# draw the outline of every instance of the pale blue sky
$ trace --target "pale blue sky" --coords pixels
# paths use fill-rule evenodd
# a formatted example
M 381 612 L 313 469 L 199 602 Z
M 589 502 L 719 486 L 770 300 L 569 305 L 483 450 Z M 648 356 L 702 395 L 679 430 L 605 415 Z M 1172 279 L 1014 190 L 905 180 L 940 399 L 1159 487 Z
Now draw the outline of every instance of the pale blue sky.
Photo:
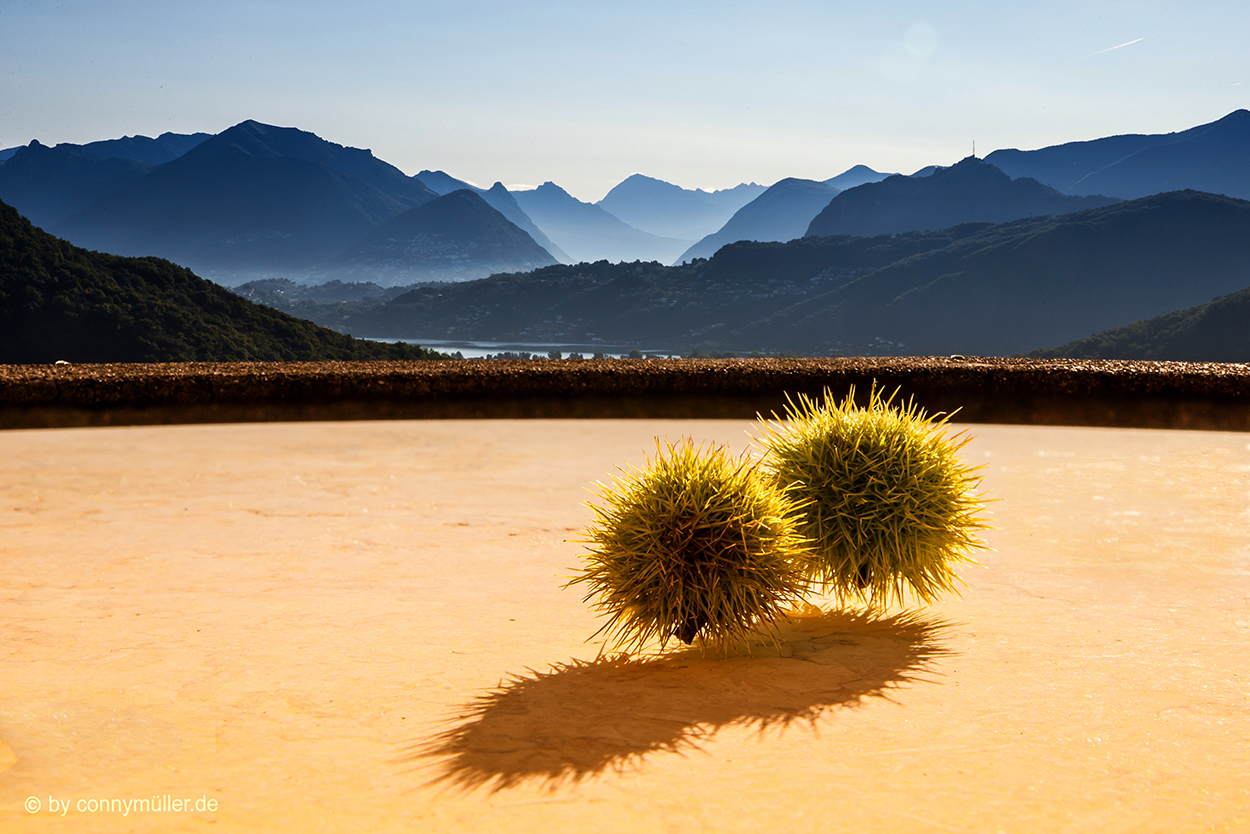
M 126 135 L 221 130 L 245 119 L 303 128 L 335 142 L 371 149 L 409 174 L 432 167 L 484 185 L 558 183 L 583 200 L 594 200 L 636 171 L 691 187 L 724 188 L 746 180 L 769 184 L 784 176 L 826 179 L 857 163 L 907 173 L 929 164 L 948 164 L 968 154 L 974 139 L 980 156 L 999 147 L 1031 148 L 1118 133 L 1172 131 L 1211 121 L 1250 104 L 1250 4 L 1242 0 L 1188 6 L 1163 2 L 899 3 L 567 2 L 271 2 L 131 0 L 0 1 L 0 145 L 89 141 Z

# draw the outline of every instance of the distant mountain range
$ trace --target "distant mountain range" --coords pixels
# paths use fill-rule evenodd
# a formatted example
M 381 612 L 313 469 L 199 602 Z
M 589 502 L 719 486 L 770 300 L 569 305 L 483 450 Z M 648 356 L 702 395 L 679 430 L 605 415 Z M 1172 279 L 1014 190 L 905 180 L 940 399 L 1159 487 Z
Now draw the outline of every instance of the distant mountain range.
M 689 245 L 688 241 L 657 236 L 634 228 L 598 206 L 577 200 L 552 182 L 547 182 L 536 189 L 515 192 L 513 196 L 521 207 L 573 261 L 592 261 L 606 259 L 610 261 L 632 261 L 636 260 L 670 262 Z
M 530 212 L 500 183 L 482 190 L 439 171 L 426 170 L 411 178 L 364 150 L 341 146 L 300 130 L 246 121 L 214 136 L 165 134 L 155 139 L 136 137 L 48 148 L 36 142 L 15 150 L 0 166 L 0 194 L 41 225 L 85 246 L 124 255 L 155 255 L 172 258 L 227 284 L 273 275 L 294 275 L 304 280 L 325 279 L 352 263 L 350 275 L 363 277 L 364 263 L 386 263 L 379 281 L 445 279 L 478 275 L 489 269 L 521 270 L 555 260 L 672 260 L 691 240 L 662 237 L 635 229 L 599 207 L 576 200 L 552 183 L 522 196 Z M 494 223 L 470 223 L 455 234 L 458 269 L 446 270 L 448 258 L 432 258 L 420 246 L 402 249 L 415 259 L 403 266 L 392 256 L 365 257 L 361 241 L 383 223 L 452 191 L 472 190 L 550 255 L 538 258 L 507 229 Z M 717 208 L 748 199 L 759 186 L 743 186 L 710 195 L 676 189 L 677 194 L 710 200 Z M 519 258 L 501 262 L 493 256 L 511 250 Z M 471 234 L 499 235 L 467 243 Z M 442 202 L 431 212 L 452 207 Z M 442 222 L 444 240 L 451 226 Z M 540 226 L 530 214 L 544 218 Z
M 1250 111 L 1240 109 L 1215 122 L 1170 134 L 1112 136 L 1090 141 L 1066 143 L 1032 151 L 1008 149 L 994 151 L 985 159 L 1013 177 L 1031 177 L 1069 194 L 1102 194 L 1129 199 L 1167 191 L 1192 189 L 1250 200 Z
M 187 152 L 192 148 L 211 138 L 212 134 L 200 132 L 193 134 L 177 134 L 167 132 L 153 139 L 145 136 L 127 136 L 117 139 L 90 142 L 80 146 L 84 151 L 105 158 L 129 159 L 153 166 L 174 160 Z
M 1250 286 L 1250 202 L 1186 190 L 1053 217 L 1032 217 L 1005 223 L 969 223 L 937 231 L 888 234 L 874 237 L 807 237 L 784 243 L 736 243 L 722 248 L 710 259 L 667 268 L 656 264 L 588 264 L 548 267 L 525 275 L 502 275 L 442 288 L 419 288 L 367 310 L 323 308 L 315 320 L 354 332 L 401 337 L 635 343 L 682 350 L 701 345 L 730 350 L 792 350 L 812 354 L 875 355 L 1013 355 L 1065 343 L 1083 336 L 1188 307 Z
M 133 160 L 149 165 L 158 165 L 176 158 L 212 135 L 207 133 L 179 134 L 166 132 L 155 139 L 139 135 L 99 141 L 78 145 L 63 143 L 56 147 L 75 148 L 102 158 L 116 158 Z M 11 158 L 23 148 L 19 146 L 0 150 L 0 164 Z
M 360 341 L 244 299 L 182 267 L 158 258 L 127 258 L 83 250 L 40 230 L 8 205 L 0 202 L 0 364 L 43 364 L 63 360 L 76 363 L 200 361 L 289 361 L 435 358 L 439 356 L 416 346 Z
M 610 190 L 597 205 L 633 227 L 659 236 L 687 240 L 697 240 L 714 232 L 726 223 L 735 212 L 765 191 L 765 187 L 754 183 L 741 184 L 733 188 L 709 192 L 685 189 L 667 182 L 635 173 Z
M 841 174 L 823 181 L 824 183 L 840 190 L 845 190 L 869 183 L 878 182 L 896 174 L 878 172 L 864 165 L 856 165 Z
M 475 192 L 516 226 L 529 234 L 537 244 L 547 251 L 556 261 L 566 263 L 571 260 L 567 254 L 557 246 L 534 224 L 532 220 L 520 207 L 515 198 L 501 182 L 497 182 L 489 189 L 483 189 L 452 177 L 441 171 L 422 170 L 415 177 L 437 194 L 444 195 L 458 190 L 467 189 Z
M 736 241 L 786 241 L 803 235 L 874 234 L 1069 212 L 1108 202 L 1185 188 L 1250 198 L 1250 111 L 1238 110 L 1215 122 L 1173 134 L 1117 136 L 1030 151 L 1004 150 L 948 167 L 930 166 L 909 177 L 883 174 L 860 165 L 822 182 L 787 178 L 766 189 L 753 183 L 714 192 L 691 190 L 638 174 L 625 179 L 596 205 L 577 200 L 553 183 L 512 195 L 500 182 L 485 190 L 430 169 L 411 178 L 366 150 L 340 146 L 303 131 L 246 121 L 214 136 L 202 133 L 137 136 L 49 148 L 37 142 L 0 152 L 0 196 L 41 226 L 84 246 L 114 253 L 171 257 L 225 284 L 276 276 L 321 281 L 338 273 L 350 248 L 359 265 L 370 261 L 358 246 L 381 225 L 449 193 L 469 188 L 557 261 L 676 261 L 708 256 Z M 468 225 L 453 237 L 463 243 L 474 233 L 496 235 L 456 246 L 462 271 L 441 270 L 410 246 L 413 262 L 402 266 L 390 255 L 381 258 L 393 280 L 475 275 L 490 269 L 516 271 L 537 263 L 508 227 L 473 221 L 483 217 L 462 211 L 457 216 Z M 515 251 L 517 261 L 484 260 L 469 267 L 479 253 Z M 362 265 L 349 276 L 366 280 Z M 430 211 L 453 210 L 451 201 Z
M 157 167 L 52 228 L 82 246 L 125 255 L 156 254 L 204 271 L 309 269 L 338 252 L 389 218 L 436 198 L 432 191 L 366 151 L 335 145 L 306 132 L 247 121 L 200 143 L 181 157 Z
M 0 199 L 20 209 L 35 225 L 53 229 L 66 219 L 148 173 L 153 166 L 140 161 L 102 156 L 88 151 L 81 145 L 61 144 L 51 148 L 33 140 L 28 146 L 17 148 L 13 156 L 0 167 Z
M 742 331 L 740 337 L 805 342 L 836 332 L 842 341 L 864 351 L 879 340 L 902 345 L 914 355 L 946 354 L 1011 355 L 1058 344 L 1111 327 L 1169 312 L 1250 285 L 1250 203 L 1220 196 L 1189 191 L 1170 193 L 1055 217 L 1028 218 L 1003 224 L 958 226 L 946 232 L 974 229 L 966 238 L 893 264 L 793 306 Z
M 154 140 L 141 137 L 47 148 L 34 141 L 0 167 L 0 196 L 10 197 L 41 224 L 89 248 L 125 255 L 155 254 L 177 260 L 228 284 L 267 274 L 293 274 L 309 279 L 362 275 L 382 282 L 462 279 L 556 263 L 524 227 L 546 240 L 501 184 L 480 196 L 520 223 L 501 218 L 498 210 L 459 199 L 439 200 L 439 194 L 364 150 L 344 147 L 299 130 L 246 121 L 214 136 L 166 134 Z M 437 204 L 416 216 L 409 213 L 428 204 Z
M 803 235 L 811 221 L 841 190 L 879 181 L 891 175 L 878 172 L 864 165 L 857 165 L 839 175 L 822 182 L 792 178 L 781 180 L 738 211 L 718 230 L 702 239 L 683 254 L 676 262 L 681 263 L 702 257 L 709 257 L 726 244 L 743 240 L 761 242 L 790 240 Z
M 736 212 L 721 229 L 697 242 L 680 256 L 678 263 L 712 256 L 724 245 L 738 241 L 786 241 L 803 236 L 811 221 L 840 191 L 827 183 L 789 177 L 775 184 L 754 200 Z
M 815 217 L 805 231 L 808 236 L 848 235 L 871 236 L 888 233 L 942 229 L 966 222 L 1004 222 L 1025 217 L 1063 214 L 1108 205 L 1120 200 L 1098 196 L 1080 197 L 1066 195 L 1031 178 L 1013 179 L 986 161 L 971 156 L 948 168 L 940 168 L 926 176 L 891 176 L 878 182 L 861 185 L 838 194 Z
M 492 207 L 475 190 L 461 189 L 442 196 L 383 222 L 363 237 L 326 262 L 326 269 L 341 279 L 370 280 L 385 286 L 396 286 L 426 280 L 460 281 L 512 270 L 528 270 L 555 264 L 556 260 L 529 235 Z

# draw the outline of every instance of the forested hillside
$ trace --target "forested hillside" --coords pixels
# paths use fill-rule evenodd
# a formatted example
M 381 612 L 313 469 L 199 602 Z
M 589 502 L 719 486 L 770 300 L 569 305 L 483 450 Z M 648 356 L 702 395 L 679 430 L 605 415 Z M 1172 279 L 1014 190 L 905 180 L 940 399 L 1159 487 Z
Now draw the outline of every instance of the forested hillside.
M 152 257 L 134 258 L 107 255 L 78 248 L 33 226 L 13 208 L 0 201 L 0 363 L 107 362 L 417 359 L 437 356 L 419 347 L 357 340 L 247 300 L 168 261 Z

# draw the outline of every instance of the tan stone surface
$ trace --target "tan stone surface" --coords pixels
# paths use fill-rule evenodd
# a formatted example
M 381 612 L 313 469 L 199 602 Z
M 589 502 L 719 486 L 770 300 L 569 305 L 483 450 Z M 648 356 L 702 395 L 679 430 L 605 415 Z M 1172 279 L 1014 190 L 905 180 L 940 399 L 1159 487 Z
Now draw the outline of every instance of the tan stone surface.
M 0 433 L 0 613 L 0 831 L 772 831 L 795 832 L 938 831 L 1250 831 L 1250 435 L 1232 433 L 976 426 L 966 455 L 983 464 L 996 527 L 962 598 L 878 622 L 844 613 L 796 621 L 783 651 L 717 661 L 689 653 L 635 663 L 591 664 L 597 647 L 583 642 L 599 625 L 576 591 L 560 590 L 580 550 L 566 540 L 589 519 L 584 488 L 619 464 L 640 462 L 653 437 L 689 434 L 744 449 L 750 422 L 585 420 L 271 424 L 27 431 Z M 77 809 L 78 800 L 156 797 L 216 799 L 217 811 L 104 813 Z M 65 817 L 48 812 L 49 797 L 72 804 Z M 38 814 L 22 810 L 28 796 L 40 799 Z

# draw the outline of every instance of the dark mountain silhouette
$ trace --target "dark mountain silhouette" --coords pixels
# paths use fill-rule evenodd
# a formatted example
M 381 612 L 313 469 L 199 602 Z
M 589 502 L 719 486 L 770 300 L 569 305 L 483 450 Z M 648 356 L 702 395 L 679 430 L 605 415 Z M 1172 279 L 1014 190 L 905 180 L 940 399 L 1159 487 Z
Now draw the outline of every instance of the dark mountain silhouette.
M 484 200 L 519 228 L 529 234 L 531 238 L 558 262 L 567 262 L 572 259 L 544 233 L 521 208 L 512 194 L 501 182 L 496 182 L 492 187 L 484 192 L 478 192 Z
M 17 146 L 0 150 L 0 166 L 9 159 L 19 150 L 21 146 Z
M 876 355 L 1012 355 L 1049 347 L 1112 328 L 1192 306 L 1250 285 L 1250 202 L 1196 192 L 1178 192 L 1055 217 L 1026 218 L 1002 224 L 971 223 L 931 232 L 909 232 L 871 237 L 810 237 L 783 243 L 733 243 L 722 248 L 710 259 L 667 268 L 657 263 L 554 266 L 523 275 L 501 275 L 447 287 L 414 290 L 370 311 L 358 310 L 345 317 L 327 308 L 316 319 L 363 333 L 414 338 L 515 339 L 641 343 L 681 350 L 706 343 L 720 350 L 794 350 L 811 354 Z
M 803 236 L 812 220 L 839 192 L 836 187 L 817 181 L 787 178 L 775 184 L 754 200 L 736 212 L 720 230 L 705 237 L 680 256 L 679 263 L 702 257 L 709 257 L 726 244 L 742 240 L 757 241 L 786 241 Z
M 940 229 L 968 222 L 1004 222 L 1024 217 L 1063 214 L 1118 202 L 1113 198 L 1069 196 L 1029 178 L 1013 180 L 1000 170 L 980 159 L 969 157 L 951 167 L 939 169 L 925 177 L 895 175 L 879 182 L 863 185 L 838 194 L 812 221 L 806 232 L 809 236 L 848 235 L 868 236 L 906 231 Z
M 248 120 L 218 134 L 194 149 L 197 159 L 204 160 L 215 158 L 230 162 L 240 152 L 254 158 L 281 158 L 300 159 L 324 165 L 332 170 L 366 182 L 410 208 L 428 202 L 438 195 L 419 181 L 407 176 L 396 167 L 374 157 L 370 150 L 342 146 L 320 138 L 312 133 L 293 128 L 276 127 Z
M 0 199 L 14 207 L 40 227 L 50 228 L 129 183 L 136 181 L 152 169 L 148 164 L 128 159 L 108 158 L 92 153 L 77 145 L 61 144 L 51 148 L 33 140 L 28 146 L 18 148 L 13 157 L 0 167 Z
M 804 238 L 785 243 L 735 243 L 722 248 L 714 257 L 668 268 L 657 262 L 611 264 L 605 261 L 543 268 L 527 274 L 499 275 L 476 281 L 416 289 L 370 309 L 349 305 L 306 305 L 299 309 L 310 319 L 348 331 L 411 338 L 454 338 L 496 340 L 592 342 L 597 338 L 614 343 L 685 349 L 716 339 L 720 348 L 741 346 L 734 333 L 761 318 L 902 259 L 948 245 L 975 231 L 962 229 L 871 238 Z
M 1192 189 L 1250 200 L 1250 111 L 1239 110 L 1215 123 L 1188 131 L 1175 141 L 1144 148 L 1129 156 L 1087 175 L 1077 182 L 1074 189 L 1082 193 L 1097 192 L 1132 198 L 1168 191 Z
M 809 298 L 743 331 L 742 336 L 808 342 L 836 332 L 843 343 L 863 352 L 879 340 L 904 345 L 907 353 L 1009 355 L 1064 343 L 1080 336 L 1179 309 L 1246 286 L 1250 254 L 1250 202 L 1186 190 L 1056 217 L 1030 218 L 997 225 L 970 225 L 977 232 L 953 244 L 892 264 L 817 297 Z
M 468 189 L 478 194 L 490 205 L 505 216 L 510 221 L 526 232 L 558 262 L 567 262 L 571 260 L 567 254 L 552 242 L 521 208 L 513 196 L 501 182 L 497 182 L 489 189 L 482 189 L 452 177 L 441 171 L 432 171 L 424 170 L 415 176 L 440 196 L 457 190 Z
M 419 347 L 359 341 L 246 300 L 170 262 L 155 258 L 126 258 L 83 250 L 38 229 L 7 204 L 0 203 L 0 363 L 108 362 L 399 359 L 429 358 L 433 355 Z
M 244 122 L 194 147 L 179 158 L 153 169 L 53 228 L 80 245 L 113 253 L 169 257 L 204 271 L 305 269 L 336 253 L 381 222 L 435 197 L 428 189 L 365 151 L 339 146 L 302 131 Z
M 525 271 L 556 263 L 555 259 L 529 236 L 472 190 L 464 189 L 450 193 L 384 222 L 326 263 L 327 268 L 341 277 L 363 278 L 387 287 L 432 280 L 467 280 L 501 272 Z
M 765 187 L 752 183 L 712 192 L 685 189 L 667 182 L 635 173 L 613 188 L 597 205 L 633 227 L 656 235 L 686 240 L 697 240 L 721 228 L 737 210 L 765 191 Z
M 129 159 L 153 166 L 168 162 L 181 156 L 194 147 L 211 138 L 212 134 L 205 133 L 185 134 L 177 134 L 168 132 L 154 138 L 138 135 L 87 143 L 79 146 L 85 151 L 107 158 Z
M 1170 134 L 1112 136 L 1090 141 L 1067 143 L 1031 151 L 1008 149 L 994 151 L 985 159 L 1014 177 L 1030 176 L 1069 194 L 1107 194 L 1129 199 L 1172 190 L 1195 189 L 1250 200 L 1250 110 L 1238 110 L 1215 122 Z
M 689 244 L 685 241 L 661 237 L 634 228 L 598 206 L 578 201 L 554 183 L 548 182 L 534 190 L 514 192 L 513 196 L 529 217 L 574 261 L 608 260 L 613 261 L 655 260 L 669 261 Z
M 1041 358 L 1120 359 L 1209 362 L 1250 362 L 1250 287 L 1203 304 L 1112 329 L 1051 349 L 1031 352 L 1029 356 Z
M 428 188 L 440 196 L 459 190 L 467 189 L 476 191 L 480 193 L 484 190 L 466 181 L 457 179 L 442 171 L 423 170 L 413 177 L 418 179 Z
M 883 173 L 878 172 L 864 165 L 856 165 L 842 173 L 823 182 L 842 191 L 865 184 L 877 182 L 897 174 Z

